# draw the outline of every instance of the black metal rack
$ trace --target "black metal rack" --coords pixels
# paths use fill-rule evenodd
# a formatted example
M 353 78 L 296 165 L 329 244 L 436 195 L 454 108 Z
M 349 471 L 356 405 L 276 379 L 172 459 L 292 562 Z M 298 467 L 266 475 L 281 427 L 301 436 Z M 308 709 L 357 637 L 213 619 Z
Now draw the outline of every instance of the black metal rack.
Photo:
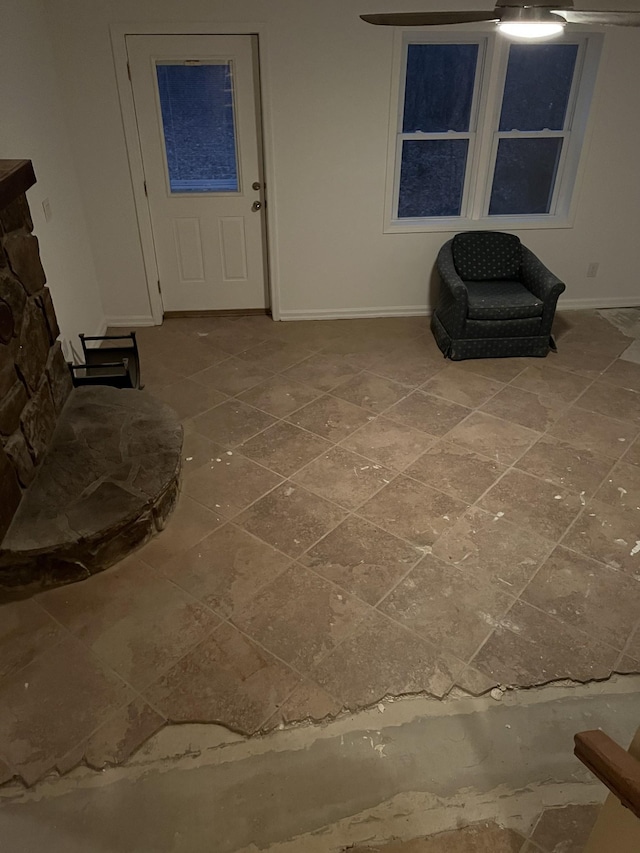
M 119 388 L 128 388 L 137 389 L 141 388 L 139 355 L 135 331 L 122 335 L 88 336 L 83 334 L 79 335 L 82 347 L 84 362 L 80 364 L 69 364 L 74 386 L 91 385 L 108 385 Z M 88 347 L 87 343 L 99 343 L 98 347 Z

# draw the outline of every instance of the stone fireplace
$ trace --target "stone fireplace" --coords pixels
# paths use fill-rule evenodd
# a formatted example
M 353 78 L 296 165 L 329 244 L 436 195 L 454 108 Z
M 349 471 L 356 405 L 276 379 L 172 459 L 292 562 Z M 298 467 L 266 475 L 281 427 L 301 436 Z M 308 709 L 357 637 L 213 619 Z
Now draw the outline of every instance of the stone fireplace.
M 58 339 L 59 330 L 51 296 L 45 278 L 25 192 L 36 180 L 30 161 L 0 161 L 0 600 L 26 596 L 45 588 L 81 580 L 114 564 L 163 528 L 178 496 L 183 431 L 173 410 L 142 391 L 95 384 L 75 388 Z
M 21 501 L 23 492 L 32 482 L 55 429 L 57 419 L 72 389 L 72 382 L 58 339 L 59 331 L 51 296 L 40 259 L 37 238 L 32 234 L 33 226 L 25 193 L 36 181 L 30 161 L 0 161 L 0 510 L 0 542 L 4 536 Z

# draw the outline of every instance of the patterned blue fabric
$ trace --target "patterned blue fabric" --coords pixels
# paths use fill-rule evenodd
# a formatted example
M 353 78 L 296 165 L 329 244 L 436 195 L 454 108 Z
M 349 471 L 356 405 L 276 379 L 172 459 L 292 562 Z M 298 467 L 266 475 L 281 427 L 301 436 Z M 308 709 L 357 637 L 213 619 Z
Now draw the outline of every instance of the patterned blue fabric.
M 465 338 L 527 337 L 540 335 L 541 323 L 541 317 L 523 319 L 501 320 L 468 320 L 464 327 Z
M 521 243 L 517 236 L 500 232 L 471 231 L 456 235 L 453 239 L 452 248 L 453 261 L 458 275 L 465 281 L 476 281 L 506 279 L 519 279 L 522 260 Z
M 522 246 L 522 264 L 521 279 L 533 294 L 547 305 L 555 298 L 556 302 L 566 286 L 526 247 Z
M 539 299 L 519 281 L 509 281 L 505 280 L 491 281 L 467 281 L 466 285 L 468 297 L 468 317 L 477 320 L 503 320 L 539 317 L 543 314 L 544 303 Z

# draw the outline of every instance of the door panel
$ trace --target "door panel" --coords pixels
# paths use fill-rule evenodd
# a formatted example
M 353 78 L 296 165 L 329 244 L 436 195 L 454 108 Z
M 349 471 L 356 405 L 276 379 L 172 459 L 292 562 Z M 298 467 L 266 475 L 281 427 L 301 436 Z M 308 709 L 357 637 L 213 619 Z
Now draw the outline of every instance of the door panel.
M 221 217 L 219 221 L 220 235 L 223 263 L 223 274 L 225 281 L 245 281 L 247 277 L 247 260 L 245 226 L 244 217 Z
M 204 283 L 204 265 L 200 232 L 200 220 L 196 218 L 183 218 L 174 220 L 176 243 L 176 248 L 179 264 L 180 278 L 182 282 L 199 282 Z
M 265 267 L 263 253 L 264 203 L 258 212 L 251 209 L 254 201 L 262 201 L 260 191 L 252 188 L 254 181 L 263 184 L 259 144 L 253 36 L 126 36 L 135 106 L 164 310 L 190 311 L 267 307 Z

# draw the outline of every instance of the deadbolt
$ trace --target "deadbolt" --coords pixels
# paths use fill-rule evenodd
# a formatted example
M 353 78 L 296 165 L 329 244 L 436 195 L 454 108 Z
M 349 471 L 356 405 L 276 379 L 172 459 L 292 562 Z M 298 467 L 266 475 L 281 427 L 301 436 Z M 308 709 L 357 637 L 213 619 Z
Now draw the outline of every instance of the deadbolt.
M 260 201 L 255 201 L 252 205 L 251 209 L 254 213 L 255 212 L 259 211 L 262 207 L 262 205 Z
M 252 189 L 255 191 L 257 191 L 261 189 L 261 186 L 260 182 L 256 181 L 252 183 Z

